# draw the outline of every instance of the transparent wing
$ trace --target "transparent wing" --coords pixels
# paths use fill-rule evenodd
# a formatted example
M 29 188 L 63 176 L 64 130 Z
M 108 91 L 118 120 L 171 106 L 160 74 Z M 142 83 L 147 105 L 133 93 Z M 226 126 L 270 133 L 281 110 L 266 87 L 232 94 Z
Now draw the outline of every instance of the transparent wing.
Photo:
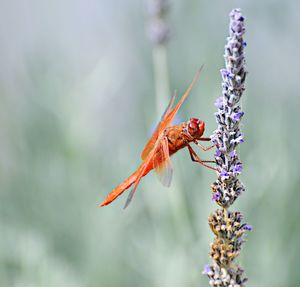
M 167 123 L 171 123 L 181 106 L 189 94 L 192 89 L 194 85 L 197 81 L 199 78 L 201 72 L 203 68 L 203 64 L 199 70 L 198 70 L 193 79 L 191 83 L 179 101 L 175 107 L 165 116 L 165 120 L 163 120 Z
M 171 99 L 161 118 L 161 119 L 151 137 L 145 146 L 141 154 L 141 159 L 144 160 L 149 153 L 153 148 L 155 145 L 157 138 L 158 140 L 159 135 L 163 129 L 164 125 L 163 123 L 165 118 L 169 113 L 172 108 L 176 96 L 176 92 L 175 90 L 174 94 Z
M 138 172 L 135 183 L 127 198 L 126 202 L 124 206 L 124 210 L 130 204 L 139 184 L 142 177 L 149 172 L 149 170 L 153 169 L 153 160 L 159 146 L 157 143 L 155 146 L 150 152 L 147 156 L 142 165 L 139 167 Z
M 169 187 L 171 183 L 173 172 L 172 164 L 170 159 L 168 141 L 167 137 L 164 137 L 160 142 L 156 152 L 154 156 L 153 165 L 154 168 L 157 174 L 160 181 L 164 186 Z

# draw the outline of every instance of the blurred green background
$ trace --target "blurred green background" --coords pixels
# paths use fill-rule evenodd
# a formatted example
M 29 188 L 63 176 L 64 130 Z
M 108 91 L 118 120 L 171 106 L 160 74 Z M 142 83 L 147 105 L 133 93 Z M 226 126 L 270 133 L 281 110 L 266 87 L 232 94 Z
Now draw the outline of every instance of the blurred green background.
M 180 152 L 173 158 L 174 180 L 170 189 L 163 188 L 153 172 L 143 179 L 131 206 L 124 211 L 125 195 L 106 208 L 99 209 L 96 203 L 104 199 L 106 194 L 133 172 L 140 163 L 139 155 L 154 125 L 160 117 L 156 109 L 156 103 L 152 55 L 152 46 L 146 34 L 149 19 L 145 1 L 72 1 L 68 0 L 40 1 L 0 1 L 0 231 L 0 287 L 89 286 L 131 286 L 156 287 L 208 286 L 208 279 L 201 275 L 202 267 L 210 261 L 208 253 L 213 236 L 207 224 L 207 216 L 217 207 L 211 200 L 210 185 L 215 179 L 215 173 L 192 163 L 186 150 Z M 193 1 L 173 0 L 167 18 L 171 31 L 167 52 L 171 94 L 175 88 L 180 96 L 200 66 L 205 64 L 200 80 L 183 106 L 179 115 L 183 122 L 194 116 L 205 120 L 207 137 L 216 129 L 213 103 L 221 94 L 221 79 L 219 71 L 223 66 L 223 50 L 228 31 L 229 13 L 232 8 L 241 7 L 246 20 L 247 89 L 242 101 L 245 114 L 242 127 L 246 140 L 239 150 L 245 168 L 241 177 L 247 189 L 231 209 L 243 212 L 246 221 L 254 227 L 238 261 L 245 269 L 250 280 L 247 286 L 299 286 L 300 275 L 298 271 L 300 230 L 299 187 L 299 97 L 300 1 L 229 1 L 203 0 Z M 199 150 L 201 157 L 207 159 L 212 158 L 213 152 L 204 153 Z

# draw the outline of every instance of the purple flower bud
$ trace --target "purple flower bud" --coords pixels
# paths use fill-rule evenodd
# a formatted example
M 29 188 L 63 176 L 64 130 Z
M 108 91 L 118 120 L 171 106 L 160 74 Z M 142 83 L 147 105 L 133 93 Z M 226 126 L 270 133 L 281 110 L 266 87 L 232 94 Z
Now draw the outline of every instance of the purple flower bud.
M 237 241 L 241 244 L 245 242 L 245 241 L 242 237 L 238 237 L 240 238 L 237 238 Z
M 225 69 L 221 69 L 220 71 L 223 78 L 229 77 L 227 78 L 231 79 L 234 78 L 235 75 L 229 71 Z
M 225 179 L 229 178 L 229 174 L 226 170 L 222 170 L 220 174 L 219 174 L 221 178 Z
M 236 75 L 232 73 L 228 73 L 228 75 L 227 75 L 229 79 L 233 79 L 235 76 Z
M 223 97 L 218 97 L 220 98 L 217 98 L 215 102 L 215 106 L 220 109 L 223 107 Z
M 236 156 L 237 155 L 235 150 L 234 150 L 230 152 L 230 155 L 231 159 L 235 158 Z
M 220 71 L 222 76 L 225 77 L 229 75 L 231 73 L 225 69 L 221 69 Z
M 252 226 L 250 225 L 245 225 L 244 228 L 245 230 L 250 231 L 252 230 Z
M 237 112 L 239 113 L 234 113 L 231 118 L 236 121 L 240 120 L 241 118 L 244 114 L 244 112 Z
M 236 174 L 240 174 L 242 170 L 242 165 L 243 164 L 239 163 L 235 165 L 233 169 L 233 173 Z
M 243 143 L 244 141 L 244 135 L 242 134 L 240 134 L 238 138 L 235 139 L 240 143 Z
M 212 271 L 210 265 L 208 264 L 207 263 L 204 267 L 202 274 L 203 272 L 203 274 L 207 274 Z
M 230 143 L 243 143 L 244 141 L 244 136 L 245 135 L 241 134 L 236 138 L 231 140 Z
M 212 197 L 212 200 L 217 201 L 221 198 L 221 194 L 219 192 L 215 192 Z
M 218 149 L 216 149 L 215 157 L 216 155 L 216 157 L 220 157 L 221 155 L 221 151 Z

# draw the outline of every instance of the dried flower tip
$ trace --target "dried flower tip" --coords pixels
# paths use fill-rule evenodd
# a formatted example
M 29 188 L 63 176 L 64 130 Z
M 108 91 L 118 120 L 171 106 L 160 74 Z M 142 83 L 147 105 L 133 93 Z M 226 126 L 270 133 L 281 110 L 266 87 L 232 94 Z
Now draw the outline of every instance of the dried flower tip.
M 235 258 L 239 255 L 242 243 L 243 242 L 233 241 L 228 242 L 222 238 L 217 238 L 217 236 L 214 240 L 213 244 L 211 246 L 211 250 L 209 253 L 212 258 L 218 265 L 222 266 L 230 264 Z
M 240 244 L 236 246 L 231 242 L 227 243 L 229 242 L 224 241 L 224 239 L 218 238 L 216 237 L 212 245 L 211 246 L 211 250 L 209 254 L 216 263 L 221 266 L 230 264 L 239 254 L 240 252 Z
M 251 225 L 246 224 L 242 224 L 243 215 L 239 212 L 229 212 L 229 210 L 226 216 L 225 217 L 224 210 L 222 209 L 218 209 L 215 213 L 211 214 L 208 219 L 208 222 L 211 229 L 216 236 L 220 237 L 233 242 L 237 240 L 244 235 L 245 232 L 251 230 Z

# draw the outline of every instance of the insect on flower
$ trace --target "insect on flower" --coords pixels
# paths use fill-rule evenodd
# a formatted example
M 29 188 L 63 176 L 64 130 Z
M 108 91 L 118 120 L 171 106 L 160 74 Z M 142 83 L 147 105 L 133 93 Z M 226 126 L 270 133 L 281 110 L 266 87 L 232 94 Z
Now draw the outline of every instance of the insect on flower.
M 202 137 L 205 129 L 205 124 L 203 121 L 196 118 L 192 118 L 187 122 L 176 125 L 171 125 L 172 122 L 179 109 L 189 94 L 193 86 L 198 79 L 202 68 L 202 66 L 195 76 L 193 80 L 182 97 L 174 108 L 172 108 L 175 99 L 175 95 L 173 96 L 152 136 L 147 143 L 141 155 L 143 162 L 133 174 L 110 192 L 104 200 L 99 206 L 101 207 L 109 204 L 134 184 L 133 188 L 130 193 L 125 204 L 124 209 L 128 206 L 132 199 L 136 191 L 142 177 L 148 174 L 153 169 L 154 169 L 163 185 L 169 187 L 171 182 L 173 171 L 170 156 L 171 156 L 181 149 L 187 147 L 192 160 L 208 168 L 215 170 L 217 170 L 206 163 L 216 163 L 213 161 L 205 161 L 200 159 L 189 143 L 194 143 L 206 151 L 215 146 L 206 147 L 202 146 L 198 141 L 210 141 L 210 138 Z

